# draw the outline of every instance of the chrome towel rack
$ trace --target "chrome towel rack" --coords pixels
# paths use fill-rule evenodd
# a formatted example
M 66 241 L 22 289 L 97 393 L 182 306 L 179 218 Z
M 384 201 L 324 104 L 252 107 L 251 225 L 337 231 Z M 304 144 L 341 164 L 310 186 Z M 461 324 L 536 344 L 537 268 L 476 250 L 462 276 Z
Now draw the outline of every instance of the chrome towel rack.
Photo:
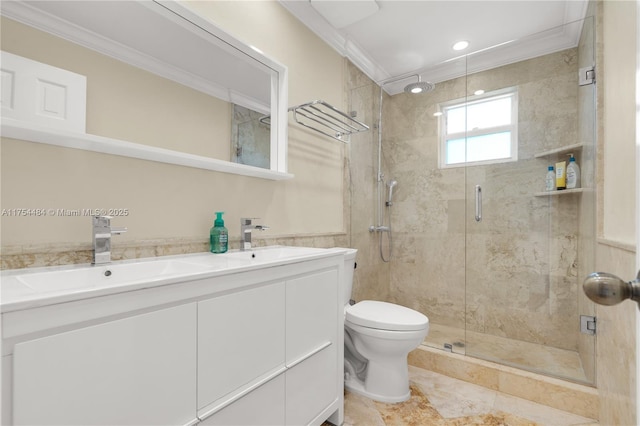
M 324 101 L 320 100 L 316 100 L 299 105 L 289 108 L 289 110 L 293 112 L 293 116 L 296 123 L 344 143 L 349 142 L 349 135 L 369 130 L 369 126 L 353 118 Z

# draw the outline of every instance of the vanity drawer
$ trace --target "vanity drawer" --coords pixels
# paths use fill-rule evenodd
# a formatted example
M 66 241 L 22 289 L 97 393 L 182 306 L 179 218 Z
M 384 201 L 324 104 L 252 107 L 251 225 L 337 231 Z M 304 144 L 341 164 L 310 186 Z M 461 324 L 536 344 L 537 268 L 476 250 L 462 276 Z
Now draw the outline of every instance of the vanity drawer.
M 336 378 L 338 373 L 337 347 L 334 343 L 325 347 L 308 358 L 287 370 L 286 374 L 286 425 L 296 426 L 301 425 L 307 425 L 327 407 L 334 403 L 342 391 Z
M 199 425 L 206 426 L 212 426 L 216 425 L 225 426 L 283 425 L 285 421 L 285 381 L 284 374 L 281 374 L 229 405 L 203 420 Z
M 16 345 L 13 358 L 13 425 L 82 425 L 97 424 L 128 425 L 191 424 L 195 421 L 196 335 L 195 331 L 196 309 L 195 303 L 178 306 L 24 342 Z
M 287 366 L 289 366 L 327 342 L 335 343 L 337 339 L 338 315 L 338 273 L 336 269 L 315 272 L 287 280 L 286 287 L 286 317 L 287 325 L 286 354 Z
M 198 302 L 198 387 L 198 399 L 197 406 L 199 413 L 208 411 L 207 407 L 253 381 L 257 378 L 279 367 L 284 367 L 285 329 L 285 282 L 277 282 Z

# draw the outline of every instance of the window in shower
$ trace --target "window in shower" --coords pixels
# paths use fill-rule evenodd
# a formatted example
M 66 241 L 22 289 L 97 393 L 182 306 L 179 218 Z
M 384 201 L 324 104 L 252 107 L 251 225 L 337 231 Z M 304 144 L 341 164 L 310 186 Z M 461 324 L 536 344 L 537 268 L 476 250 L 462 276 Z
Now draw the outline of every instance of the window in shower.
M 517 161 L 517 144 L 518 104 L 516 88 L 508 88 L 445 103 L 439 105 L 439 109 L 442 114 L 440 118 L 440 163 L 442 168 L 496 163 L 513 161 Z

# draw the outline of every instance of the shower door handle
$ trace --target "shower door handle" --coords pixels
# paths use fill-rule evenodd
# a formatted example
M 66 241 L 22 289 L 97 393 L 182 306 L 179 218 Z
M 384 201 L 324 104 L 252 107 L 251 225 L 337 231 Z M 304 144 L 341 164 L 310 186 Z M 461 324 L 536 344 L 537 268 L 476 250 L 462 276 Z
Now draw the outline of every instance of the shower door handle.
M 475 219 L 478 223 L 482 220 L 482 190 L 480 185 L 476 185 L 475 188 Z

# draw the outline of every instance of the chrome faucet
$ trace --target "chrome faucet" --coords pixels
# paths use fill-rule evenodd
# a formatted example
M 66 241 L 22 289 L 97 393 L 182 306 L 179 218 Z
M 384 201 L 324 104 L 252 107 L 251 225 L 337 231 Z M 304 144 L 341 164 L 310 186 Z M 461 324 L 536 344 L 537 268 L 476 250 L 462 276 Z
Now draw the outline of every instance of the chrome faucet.
M 92 216 L 92 223 L 93 255 L 92 264 L 96 265 L 101 264 L 106 264 L 111 262 L 111 238 L 112 234 L 121 234 L 127 232 L 127 228 L 121 227 L 111 227 L 110 222 L 112 217 L 108 216 Z
M 241 218 L 241 232 L 240 239 L 241 237 L 240 248 L 241 251 L 250 250 L 252 246 L 251 247 L 252 235 L 252 230 L 265 230 L 270 228 L 264 225 L 253 225 L 252 221 L 259 218 Z

